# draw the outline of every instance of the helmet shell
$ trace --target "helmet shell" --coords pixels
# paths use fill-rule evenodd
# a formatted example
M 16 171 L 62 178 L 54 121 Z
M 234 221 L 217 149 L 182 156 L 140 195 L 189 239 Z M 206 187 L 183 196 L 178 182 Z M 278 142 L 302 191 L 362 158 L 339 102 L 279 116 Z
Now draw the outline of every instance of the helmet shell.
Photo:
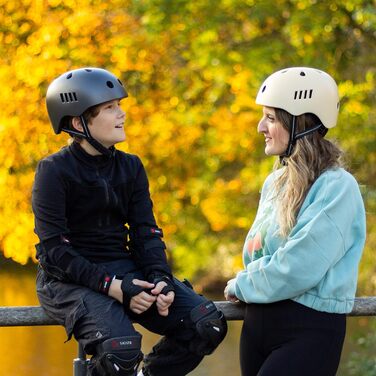
M 111 100 L 124 98 L 128 95 L 122 83 L 115 75 L 104 69 L 98 68 L 87 67 L 69 71 L 56 78 L 49 86 L 47 91 L 46 98 L 47 111 L 55 133 L 58 134 L 62 131 L 63 124 L 62 120 L 67 116 L 81 116 L 88 108 Z
M 311 113 L 315 114 L 326 128 L 332 128 L 336 126 L 339 109 L 339 97 L 337 84 L 331 76 L 323 71 L 314 68 L 304 67 L 290 67 L 276 72 L 269 76 L 263 83 L 260 88 L 256 98 L 256 103 L 264 106 L 283 109 L 293 115 L 298 116 L 307 113 Z

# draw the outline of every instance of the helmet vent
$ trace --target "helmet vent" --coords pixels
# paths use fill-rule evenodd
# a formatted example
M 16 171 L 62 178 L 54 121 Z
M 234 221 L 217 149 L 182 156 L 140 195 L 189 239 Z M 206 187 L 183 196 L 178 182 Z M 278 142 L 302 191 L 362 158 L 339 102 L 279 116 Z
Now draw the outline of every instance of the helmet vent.
M 114 85 L 111 81 L 107 81 L 106 83 L 109 88 L 114 88 Z
M 68 92 L 66 93 L 60 93 L 61 102 L 63 103 L 67 103 L 76 102 L 78 101 L 77 96 L 75 92 Z
M 294 100 L 307 99 L 313 98 L 312 97 L 313 91 L 312 89 L 310 90 L 305 90 L 295 91 L 294 98 Z

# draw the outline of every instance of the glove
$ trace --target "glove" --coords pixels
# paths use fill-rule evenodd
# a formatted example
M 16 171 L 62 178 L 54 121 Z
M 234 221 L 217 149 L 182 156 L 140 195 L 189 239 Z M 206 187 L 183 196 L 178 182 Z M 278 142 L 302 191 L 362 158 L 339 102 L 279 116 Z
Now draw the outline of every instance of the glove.
M 121 289 L 123 293 L 123 304 L 124 308 L 129 309 L 130 305 L 130 302 L 132 298 L 133 297 L 144 291 L 150 293 L 150 289 L 146 289 L 140 286 L 136 285 L 132 282 L 134 278 L 135 278 L 133 273 L 129 273 L 125 275 L 126 276 L 122 279 L 121 288 Z
M 171 291 L 175 292 L 175 287 L 173 282 L 171 278 L 166 275 L 156 273 L 152 273 L 151 277 L 150 275 L 151 280 L 151 284 L 152 283 L 156 286 L 158 283 L 162 281 L 166 283 L 167 285 L 163 287 L 162 291 L 161 289 L 161 294 L 166 295 Z

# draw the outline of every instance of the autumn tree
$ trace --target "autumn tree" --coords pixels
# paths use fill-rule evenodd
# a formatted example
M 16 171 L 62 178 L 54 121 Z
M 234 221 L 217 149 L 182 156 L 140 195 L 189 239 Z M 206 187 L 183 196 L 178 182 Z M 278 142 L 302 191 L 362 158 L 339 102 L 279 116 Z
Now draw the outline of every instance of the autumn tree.
M 158 223 L 163 227 L 171 261 L 177 273 L 207 284 L 230 277 L 240 268 L 242 243 L 255 214 L 260 188 L 274 161 L 263 154 L 263 141 L 256 131 L 260 110 L 254 103 L 256 92 L 263 79 L 275 70 L 290 66 L 314 66 L 329 72 L 340 83 L 341 111 L 338 127 L 330 131 L 329 137 L 337 137 L 348 154 L 348 166 L 361 183 L 368 212 L 368 238 L 360 279 L 373 281 L 367 285 L 367 291 L 376 291 L 376 275 L 371 257 L 372 249 L 376 249 L 375 188 L 376 171 L 375 62 L 376 15 L 373 1 L 359 0 L 350 1 L 280 0 L 269 1 L 237 0 L 149 0 L 127 1 L 23 0 L 1 2 L 0 23 L 0 181 L 0 246 L 5 256 L 23 264 L 34 257 L 33 219 L 30 204 L 30 196 L 35 168 L 38 160 L 66 145 L 67 137 L 54 135 L 47 119 L 44 100 L 47 84 L 59 74 L 70 69 L 85 66 L 102 66 L 122 78 L 130 94 L 124 105 L 127 112 L 127 141 L 120 148 L 141 156 L 148 170 Z

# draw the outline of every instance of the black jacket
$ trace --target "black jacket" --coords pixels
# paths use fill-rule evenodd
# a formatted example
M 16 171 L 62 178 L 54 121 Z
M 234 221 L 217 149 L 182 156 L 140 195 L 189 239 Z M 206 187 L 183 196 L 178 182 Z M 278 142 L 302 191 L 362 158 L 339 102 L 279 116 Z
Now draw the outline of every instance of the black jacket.
M 36 173 L 32 195 L 32 205 L 35 217 L 35 231 L 41 241 L 37 246 L 37 257 L 45 272 L 61 280 L 86 286 L 97 291 L 106 292 L 106 281 L 112 278 L 101 266 L 101 262 L 132 257 L 147 279 L 151 280 L 154 273 L 171 276 L 171 271 L 167 262 L 161 228 L 157 227 L 153 213 L 146 173 L 141 161 L 137 156 L 118 151 L 114 148 L 111 156 L 92 156 L 87 153 L 76 142 L 39 162 Z

